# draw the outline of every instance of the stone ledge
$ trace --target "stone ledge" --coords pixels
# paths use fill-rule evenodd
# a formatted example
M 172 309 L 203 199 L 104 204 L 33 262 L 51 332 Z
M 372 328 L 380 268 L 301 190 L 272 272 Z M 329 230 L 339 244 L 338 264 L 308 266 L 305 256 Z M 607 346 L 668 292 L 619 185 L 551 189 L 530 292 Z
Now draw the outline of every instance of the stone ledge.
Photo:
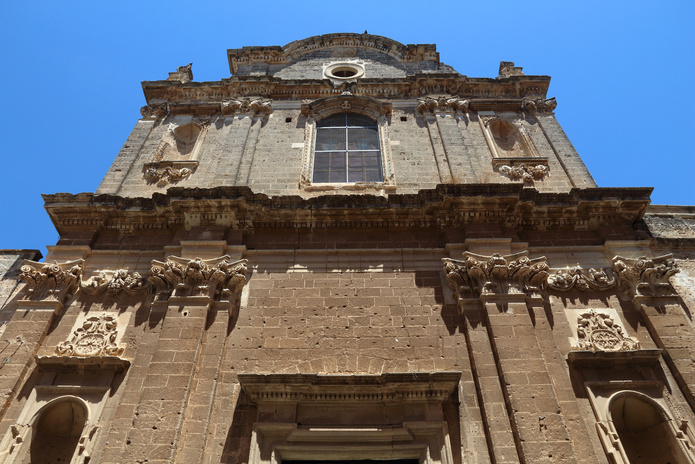
M 646 350 L 624 351 L 618 351 L 614 352 L 600 351 L 593 352 L 589 351 L 571 351 L 568 355 L 568 363 L 570 367 L 579 368 L 612 368 L 616 366 L 649 366 L 657 363 L 662 351 L 661 349 L 644 349 Z

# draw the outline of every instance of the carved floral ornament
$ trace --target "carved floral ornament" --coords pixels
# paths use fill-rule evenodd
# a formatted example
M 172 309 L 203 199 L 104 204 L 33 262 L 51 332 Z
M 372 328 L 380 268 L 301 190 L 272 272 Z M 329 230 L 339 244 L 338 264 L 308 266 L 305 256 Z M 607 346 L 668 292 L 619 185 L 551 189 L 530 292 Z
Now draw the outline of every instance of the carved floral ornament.
M 72 337 L 68 340 L 58 345 L 56 349 L 56 355 L 61 356 L 92 357 L 93 356 L 119 356 L 123 353 L 124 348 L 118 346 L 116 342 L 118 334 L 118 321 L 115 315 L 103 314 L 98 316 L 92 316 L 85 319 L 80 327 L 75 330 Z
M 29 260 L 25 260 L 23 265 L 20 270 L 19 279 L 27 282 L 27 299 L 34 300 L 55 300 L 62 303 L 66 300 L 72 297 L 79 286 L 84 260 L 80 259 L 78 260 L 62 263 L 41 263 Z
M 563 270 L 559 270 L 556 274 L 548 276 L 547 283 L 547 287 L 557 291 L 564 292 L 572 290 L 587 291 L 601 291 L 613 288 L 616 284 L 616 280 L 609 277 L 603 269 L 589 269 L 588 276 L 580 266 L 574 266 Z
M 221 102 L 221 112 L 227 115 L 231 114 L 248 113 L 255 115 L 268 115 L 272 110 L 272 104 L 271 100 L 258 98 L 255 99 L 249 98 L 238 99 L 235 98 Z
M 216 300 L 229 300 L 238 293 L 246 282 L 247 260 L 231 261 L 230 256 L 226 255 L 219 258 L 205 260 L 198 258 L 192 260 L 171 256 L 164 262 L 153 260 L 149 281 L 155 288 L 157 293 L 172 292 L 177 296 L 207 296 Z
M 169 166 L 153 166 L 159 163 L 153 163 L 145 168 L 144 177 L 146 182 L 151 184 L 154 183 L 159 187 L 163 187 L 170 184 L 178 182 L 192 175 L 196 171 L 197 164 L 193 164 L 189 166 L 182 166 L 178 167 L 173 164 Z
M 627 351 L 636 350 L 640 348 L 639 342 L 625 335 L 621 326 L 614 321 L 612 317 L 604 313 L 597 312 L 592 309 L 580 314 L 577 319 L 577 324 L 578 345 L 573 349 L 587 351 Z
M 513 180 L 521 180 L 525 182 L 530 182 L 543 180 L 547 176 L 549 175 L 549 166 L 541 164 L 522 163 L 524 164 L 508 165 L 502 165 L 497 169 L 501 174 Z
M 82 284 L 81 289 L 86 293 L 92 295 L 103 293 L 107 293 L 114 296 L 124 292 L 130 295 L 135 295 L 147 292 L 148 286 L 145 282 L 143 277 L 137 272 L 130 273 L 125 269 L 113 270 L 105 270 L 101 271 L 95 276 L 91 278 L 85 283 Z
M 554 97 L 549 99 L 537 98 L 536 99 L 526 98 L 523 99 L 522 108 L 530 112 L 535 113 L 541 114 L 546 113 L 552 113 L 557 106 L 557 102 Z

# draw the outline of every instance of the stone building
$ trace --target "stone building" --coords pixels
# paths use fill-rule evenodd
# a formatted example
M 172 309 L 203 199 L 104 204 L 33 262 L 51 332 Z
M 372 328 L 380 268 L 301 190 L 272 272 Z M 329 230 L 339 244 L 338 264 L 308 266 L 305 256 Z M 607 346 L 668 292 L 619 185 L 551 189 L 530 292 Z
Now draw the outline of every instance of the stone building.
M 278 46 L 227 50 L 231 76 L 215 82 L 194 82 L 191 65 L 180 67 L 165 80 L 143 82 L 146 107 L 96 193 L 44 195 L 46 209 L 61 237 L 43 263 L 26 260 L 16 289 L 11 284 L 0 317 L 4 358 L 0 373 L 0 463 L 269 463 L 390 461 L 394 464 L 571 463 L 694 463 L 695 335 L 693 328 L 695 261 L 695 208 L 649 205 L 651 188 L 598 188 L 554 116 L 555 100 L 547 96 L 550 77 L 525 75 L 513 62 L 502 62 L 497 78 L 470 78 L 442 63 L 434 45 L 404 45 L 382 36 L 330 33 Z

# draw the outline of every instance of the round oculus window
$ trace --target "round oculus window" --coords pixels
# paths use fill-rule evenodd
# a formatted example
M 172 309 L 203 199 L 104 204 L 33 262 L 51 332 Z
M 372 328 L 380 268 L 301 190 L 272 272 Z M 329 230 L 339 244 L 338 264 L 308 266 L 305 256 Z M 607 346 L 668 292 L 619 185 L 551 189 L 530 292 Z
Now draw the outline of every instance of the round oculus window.
M 337 63 L 329 66 L 325 69 L 324 73 L 326 77 L 334 79 L 345 80 L 356 79 L 364 75 L 364 69 L 361 65 L 354 63 Z

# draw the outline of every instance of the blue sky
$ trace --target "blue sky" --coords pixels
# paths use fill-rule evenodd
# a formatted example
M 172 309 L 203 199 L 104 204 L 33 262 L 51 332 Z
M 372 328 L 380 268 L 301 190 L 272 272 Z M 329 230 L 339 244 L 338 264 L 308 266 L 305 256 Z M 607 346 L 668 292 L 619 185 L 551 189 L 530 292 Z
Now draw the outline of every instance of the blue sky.
M 653 204 L 695 204 L 695 142 L 695 119 L 691 114 L 695 106 L 695 1 L 662 2 L 550 1 L 334 2 L 305 1 L 301 2 L 253 2 L 255 6 L 243 6 L 243 2 L 58 2 L 4 3 L 0 31 L 4 51 L 1 81 L 5 106 L 2 113 L 3 193 L 1 204 L 0 248 L 44 248 L 56 243 L 58 236 L 43 208 L 42 193 L 94 191 L 136 122 L 144 102 L 140 81 L 163 79 L 178 66 L 192 62 L 195 81 L 218 80 L 229 76 L 225 50 L 250 45 L 283 45 L 297 39 L 332 32 L 364 32 L 386 36 L 404 43 L 436 43 L 442 61 L 471 77 L 496 77 L 500 60 L 513 61 L 527 73 L 552 76 L 549 95 L 558 98 L 556 116 L 600 186 L 654 186 Z

